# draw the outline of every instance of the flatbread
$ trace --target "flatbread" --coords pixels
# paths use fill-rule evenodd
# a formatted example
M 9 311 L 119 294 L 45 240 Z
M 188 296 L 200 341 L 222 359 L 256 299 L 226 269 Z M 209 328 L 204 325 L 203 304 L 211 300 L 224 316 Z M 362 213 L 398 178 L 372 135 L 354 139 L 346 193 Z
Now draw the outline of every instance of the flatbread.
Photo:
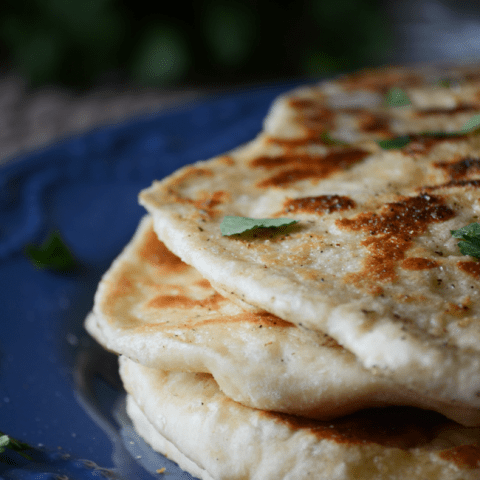
M 225 155 L 185 167 L 140 193 L 139 201 L 153 216 L 156 233 L 169 249 L 200 272 L 205 278 L 248 303 L 304 328 L 326 333 L 355 355 L 364 367 L 422 395 L 480 408 L 480 330 L 479 263 L 461 254 L 450 232 L 478 219 L 480 204 L 480 137 L 473 135 L 451 138 L 421 138 L 401 149 L 372 153 L 355 146 L 346 147 L 309 145 L 294 149 L 272 144 L 261 134 L 256 140 Z M 234 236 L 221 236 L 220 224 L 226 215 L 260 218 L 286 217 L 299 220 L 298 224 L 273 232 L 269 230 Z
M 252 407 L 323 419 L 330 419 L 372 406 L 397 405 L 410 405 L 436 410 L 465 425 L 480 425 L 480 410 L 459 404 L 455 405 L 422 396 L 364 369 L 353 355 L 328 336 L 299 328 L 264 311 L 248 312 L 218 294 L 200 274 L 166 249 L 154 233 L 152 219 L 147 215 L 141 222 L 133 238 L 102 278 L 95 296 L 93 312 L 86 320 L 85 327 L 106 349 L 124 355 L 146 366 L 163 370 L 211 373 L 224 393 L 238 402 Z
M 480 428 L 460 428 L 455 424 L 432 412 L 422 412 L 400 407 L 364 411 L 329 423 L 257 410 L 237 404 L 222 393 L 210 375 L 202 374 L 164 372 L 147 368 L 121 356 L 120 361 L 120 373 L 128 394 L 127 412 L 132 419 L 136 429 L 154 448 L 162 452 L 167 444 L 169 458 L 180 463 L 182 467 L 203 479 L 300 480 L 314 478 L 320 480 L 351 480 L 355 479 L 382 480 L 423 480 L 429 478 L 439 480 L 463 480 L 478 479 L 480 474 Z
M 176 463 L 181 469 L 202 480 L 213 480 L 213 477 L 205 470 L 185 456 L 173 443 L 169 441 L 158 431 L 154 427 L 145 416 L 133 397 L 130 395 L 126 395 L 126 403 L 127 413 L 131 420 L 136 431 L 155 451 L 160 453 L 170 460 Z M 167 476 L 170 472 L 167 470 L 161 473 Z
M 478 66 L 450 68 L 437 66 L 410 68 L 390 68 L 364 71 L 301 87 L 280 96 L 274 101 L 264 122 L 264 132 L 271 137 L 270 142 L 285 144 L 300 144 L 305 141 L 323 143 L 321 133 L 328 132 L 333 139 L 349 142 L 389 139 L 408 134 L 429 131 L 453 132 L 460 129 L 471 116 L 480 112 L 480 79 Z M 388 105 L 385 100 L 388 90 L 400 87 L 412 103 L 407 106 L 397 107 Z

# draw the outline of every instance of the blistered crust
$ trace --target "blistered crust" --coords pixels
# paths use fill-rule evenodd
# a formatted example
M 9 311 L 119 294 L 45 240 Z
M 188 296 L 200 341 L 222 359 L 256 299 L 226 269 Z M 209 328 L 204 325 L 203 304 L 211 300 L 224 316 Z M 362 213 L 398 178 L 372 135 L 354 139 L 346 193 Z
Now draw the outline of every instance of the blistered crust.
M 480 340 L 478 273 L 461 255 L 450 232 L 476 220 L 480 201 L 480 176 L 475 159 L 480 155 L 480 139 L 474 135 L 452 138 L 431 137 L 397 150 L 376 151 L 365 148 L 306 144 L 302 147 L 279 146 L 262 135 L 253 142 L 228 154 L 228 165 L 219 158 L 189 166 L 141 193 L 140 202 L 154 215 L 155 231 L 168 247 L 207 278 L 247 302 L 295 324 L 327 333 L 358 357 L 365 367 L 419 393 L 449 401 L 465 402 L 474 407 L 480 407 Z M 278 233 L 267 230 L 240 236 L 222 237 L 219 226 L 224 215 L 267 218 L 281 215 L 297 219 L 298 223 Z M 342 198 L 350 208 L 288 209 L 293 205 L 305 205 L 313 199 Z M 198 201 L 225 192 L 212 209 L 207 199 L 202 207 Z M 337 162 L 335 169 L 329 168 L 331 155 L 356 161 Z M 183 181 L 185 173 L 201 172 L 192 180 Z

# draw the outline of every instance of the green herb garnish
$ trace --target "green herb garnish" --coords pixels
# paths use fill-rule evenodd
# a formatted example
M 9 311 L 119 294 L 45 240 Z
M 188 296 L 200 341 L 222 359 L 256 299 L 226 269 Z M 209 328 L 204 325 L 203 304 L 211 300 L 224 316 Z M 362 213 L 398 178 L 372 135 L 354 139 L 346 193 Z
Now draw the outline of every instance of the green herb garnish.
M 331 137 L 329 132 L 325 131 L 320 134 L 320 138 L 325 145 L 332 146 L 348 146 L 349 144 L 343 141 L 335 139 Z
M 476 114 L 471 117 L 462 127 L 459 131 L 460 134 L 463 134 L 471 132 L 476 130 L 479 129 L 480 125 L 480 114 Z
M 31 447 L 27 444 L 16 440 L 11 437 L 0 432 L 0 454 L 4 453 L 7 448 L 17 452 L 22 456 L 29 460 L 33 459 L 22 451 L 31 449 Z M 3 461 L 0 455 L 0 461 Z
M 420 136 L 434 138 L 438 138 L 457 137 L 463 135 L 464 135 L 464 133 L 460 131 L 454 132 L 432 131 L 426 131 L 419 134 L 418 135 Z
M 480 259 L 480 223 L 472 223 L 468 225 L 457 230 L 451 230 L 451 233 L 454 238 L 460 238 L 464 241 L 460 241 L 458 244 L 460 251 L 463 255 L 468 255 L 478 259 Z
M 455 84 L 455 81 L 451 79 L 447 78 L 442 78 L 438 80 L 434 83 L 438 86 L 446 88 L 450 88 L 451 86 Z
M 397 107 L 411 105 L 411 102 L 406 93 L 402 89 L 397 87 L 394 87 L 389 90 L 385 96 L 385 101 L 388 106 Z
M 402 136 L 391 139 L 381 140 L 377 141 L 378 145 L 383 149 L 398 149 L 403 147 L 409 143 L 410 143 L 411 139 L 409 135 L 405 135 L 407 136 Z
M 59 232 L 55 231 L 54 230 L 40 247 L 33 245 L 27 245 L 25 248 L 25 253 L 36 267 L 42 269 L 51 269 L 59 271 L 65 271 L 74 269 L 76 267 L 76 263 L 74 257 L 61 239 Z
M 391 149 L 402 148 L 412 141 L 412 139 L 415 135 L 419 136 L 439 138 L 456 137 L 470 133 L 480 131 L 480 114 L 476 114 L 469 119 L 461 128 L 460 130 L 452 132 L 430 131 L 420 132 L 422 133 L 400 136 L 392 139 L 382 140 L 378 140 L 377 143 L 382 149 Z
M 274 228 L 285 227 L 296 223 L 299 221 L 288 218 L 266 219 L 257 219 L 235 216 L 225 216 L 220 226 L 221 232 L 223 236 L 228 236 L 246 232 L 254 229 L 267 228 Z

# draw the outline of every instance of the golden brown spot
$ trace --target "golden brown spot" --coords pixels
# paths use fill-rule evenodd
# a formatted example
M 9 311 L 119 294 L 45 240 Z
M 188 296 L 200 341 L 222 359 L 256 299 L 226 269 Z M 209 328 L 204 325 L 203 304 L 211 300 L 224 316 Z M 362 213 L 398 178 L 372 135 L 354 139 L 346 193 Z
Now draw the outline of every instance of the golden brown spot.
M 199 306 L 199 301 L 195 300 L 183 295 L 158 295 L 148 302 L 147 308 L 192 308 Z
M 217 293 L 214 294 L 204 299 L 194 299 L 190 297 L 182 295 L 158 295 L 148 302 L 147 308 L 178 308 L 189 309 L 197 307 L 209 308 L 210 309 L 217 307 L 220 302 L 224 301 L 226 300 Z
M 378 114 L 361 110 L 363 111 L 359 111 L 359 120 L 360 124 L 359 127 L 362 132 L 367 133 L 375 134 L 382 138 L 392 138 L 396 135 L 391 131 L 390 126 L 390 121 L 389 117 L 383 114 Z
M 145 240 L 139 252 L 140 258 L 157 267 L 159 267 L 172 272 L 178 272 L 190 267 L 181 260 L 181 259 L 168 250 L 166 246 L 159 240 L 153 229 L 150 229 L 146 235 Z
M 279 167 L 286 167 L 284 170 L 258 183 L 257 186 L 261 188 L 266 188 L 271 186 L 286 187 L 295 182 L 307 179 L 321 179 L 343 170 L 364 159 L 369 153 L 359 149 L 346 148 L 338 151 L 333 151 L 324 156 L 319 156 L 304 154 L 287 153 L 283 155 L 275 156 L 271 157 L 263 156 L 256 159 L 250 163 L 253 168 L 262 168 L 271 169 Z
M 478 159 L 466 158 L 459 161 L 453 162 L 438 162 L 434 163 L 435 167 L 443 169 L 446 174 L 453 180 L 457 180 L 468 176 L 473 173 L 480 173 L 480 160 Z
M 480 80 L 480 74 L 476 71 L 472 71 L 474 72 L 468 72 L 463 75 L 463 78 L 465 82 L 475 82 L 475 83 Z
M 346 91 L 361 90 L 368 90 L 384 94 L 394 87 L 409 87 L 421 85 L 423 82 L 420 76 L 410 72 L 389 71 L 388 69 L 380 69 L 376 70 L 366 69 L 341 77 L 337 82 L 344 87 Z
M 290 107 L 299 110 L 309 110 L 318 108 L 322 108 L 323 104 L 319 101 L 308 98 L 302 98 L 294 97 L 288 100 L 288 102 Z
M 187 167 L 185 172 L 171 183 L 176 187 L 179 187 L 188 180 L 192 180 L 192 177 L 205 176 L 209 176 L 209 177 L 213 176 L 213 172 L 209 169 L 193 167 Z
M 470 275 L 476 279 L 480 279 L 480 262 L 470 261 L 461 261 L 457 262 L 457 267 L 461 270 L 465 272 Z
M 207 169 L 191 167 L 182 175 L 171 183 L 175 187 L 168 189 L 168 194 L 180 203 L 188 203 L 192 204 L 204 215 L 213 216 L 218 213 L 215 209 L 215 207 L 230 197 L 228 193 L 223 191 L 217 191 L 212 193 L 203 192 L 198 200 L 182 196 L 178 193 L 178 189 L 188 180 L 194 180 L 194 177 L 203 176 L 213 176 L 213 172 L 211 170 Z
M 296 430 L 306 430 L 320 439 L 326 439 L 341 444 L 358 445 L 368 443 L 373 443 L 388 447 L 393 447 L 405 449 L 420 447 L 431 441 L 435 437 L 437 429 L 453 424 L 441 415 L 434 412 L 417 409 L 410 407 L 388 407 L 386 408 L 367 409 L 341 418 L 330 421 L 321 421 L 283 414 L 261 411 L 260 415 L 265 416 Z
M 228 166 L 232 166 L 235 165 L 235 162 L 232 157 L 227 155 L 223 155 L 223 156 L 219 158 L 219 162 L 220 161 L 226 165 Z
M 297 122 L 306 128 L 309 137 L 314 137 L 323 132 L 331 130 L 335 125 L 335 113 L 333 109 L 326 107 L 323 103 L 308 99 L 292 99 L 289 104 L 294 108 L 298 110 Z M 366 133 L 376 134 L 382 137 L 390 138 L 395 136 L 390 127 L 390 120 L 387 115 L 380 113 L 374 113 L 362 108 L 341 108 L 337 109 L 337 114 L 349 114 L 357 117 L 360 130 Z
M 290 322 L 284 320 L 266 311 L 261 312 L 248 314 L 253 316 L 252 320 L 255 323 L 260 323 L 266 326 L 273 327 L 277 326 L 278 327 L 286 328 L 295 327 L 295 325 Z
M 402 263 L 402 268 L 409 270 L 420 270 L 431 269 L 439 266 L 438 262 L 424 258 L 416 257 L 412 257 L 405 259 Z
M 297 111 L 297 116 L 296 121 L 307 129 L 310 135 L 316 133 L 322 132 L 331 129 L 333 125 L 334 115 L 334 111 L 328 107 L 320 100 L 316 100 L 300 98 L 293 98 L 289 100 L 289 105 Z
M 378 296 L 383 294 L 384 293 L 384 289 L 378 285 L 368 285 L 367 287 L 367 291 L 370 295 L 374 296 Z
M 203 279 L 196 282 L 196 284 L 202 288 L 209 289 L 211 288 L 211 285 L 209 281 L 205 279 Z
M 128 275 L 122 274 L 119 279 L 119 280 L 113 283 L 113 288 L 110 294 L 112 296 L 118 296 L 123 297 L 129 295 L 134 289 L 133 283 L 130 280 Z
M 191 200 L 190 202 L 199 210 L 210 217 L 213 217 L 220 212 L 214 208 L 229 198 L 229 194 L 224 191 L 220 190 L 214 192 L 210 194 L 204 193 L 200 199 L 195 201 Z
M 324 144 L 323 140 L 319 138 L 320 134 L 333 128 L 335 116 L 333 110 L 325 105 L 321 99 L 293 98 L 289 100 L 289 106 L 297 111 L 295 121 L 304 128 L 306 138 L 287 141 L 282 141 L 282 145 L 293 147 L 303 145 L 307 143 L 313 143 Z
M 412 239 L 425 232 L 429 224 L 446 221 L 455 215 L 451 209 L 442 203 L 439 197 L 425 195 L 414 197 L 403 197 L 400 201 L 385 204 L 379 214 L 374 212 L 362 213 L 351 219 L 340 219 L 335 222 L 339 228 L 355 231 L 364 231 L 370 236 L 360 243 L 371 252 L 364 263 L 364 271 L 350 275 L 349 279 L 356 282 L 368 277 L 369 279 L 382 282 L 395 280 L 396 276 L 395 269 L 397 263 L 404 259 L 405 253 L 412 245 Z
M 470 297 L 467 297 L 463 303 L 457 304 L 450 302 L 448 303 L 448 307 L 445 313 L 460 318 L 465 316 L 469 314 L 470 310 L 471 301 Z
M 458 113 L 473 112 L 478 112 L 480 106 L 475 104 L 461 104 L 453 108 L 435 108 L 420 110 L 416 112 L 416 115 L 420 117 L 430 115 L 449 115 Z
M 305 113 L 298 118 L 298 121 L 305 127 L 310 134 L 324 132 L 332 129 L 334 125 L 334 115 L 332 110 L 328 108 L 324 107 L 322 108 L 318 108 L 311 112 Z
M 284 204 L 284 208 L 281 213 L 281 214 L 299 212 L 314 213 L 321 215 L 325 212 L 329 214 L 336 212 L 354 208 L 356 205 L 354 201 L 348 197 L 336 195 L 321 195 L 323 196 L 311 197 L 305 197 L 287 200 Z
M 459 467 L 471 469 L 480 467 L 480 445 L 464 445 L 452 448 L 443 451 L 438 455 L 443 459 L 452 462 L 459 466 Z
M 213 173 L 210 169 L 191 167 L 182 175 L 178 178 L 172 181 L 173 188 L 168 188 L 168 194 L 180 203 L 189 203 L 195 206 L 203 215 L 214 216 L 218 213 L 215 209 L 215 207 L 224 201 L 229 198 L 229 194 L 221 190 L 212 193 L 204 192 L 201 194 L 200 198 L 194 200 L 193 198 L 184 197 L 178 193 L 178 189 L 182 188 L 182 184 L 199 176 L 213 176 Z M 229 163 L 228 157 L 224 157 L 222 161 Z

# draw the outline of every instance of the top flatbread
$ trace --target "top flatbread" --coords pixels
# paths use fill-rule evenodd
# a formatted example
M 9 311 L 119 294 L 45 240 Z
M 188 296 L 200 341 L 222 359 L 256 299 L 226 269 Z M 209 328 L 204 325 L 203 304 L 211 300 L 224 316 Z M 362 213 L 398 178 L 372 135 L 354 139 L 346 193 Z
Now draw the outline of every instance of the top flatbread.
M 363 368 L 351 353 L 342 348 L 329 336 L 301 329 L 266 312 L 248 312 L 218 294 L 200 274 L 166 249 L 153 232 L 152 220 L 148 216 L 142 220 L 134 237 L 103 277 L 96 292 L 93 312 L 86 320 L 85 327 L 105 348 L 133 359 L 141 364 L 163 370 L 211 373 L 224 393 L 238 402 L 255 408 L 278 411 L 326 420 L 372 406 L 397 405 L 410 405 L 438 411 L 464 425 L 480 425 L 480 411 L 474 408 L 450 404 L 421 396 Z
M 270 143 L 261 136 L 251 143 L 224 156 L 183 168 L 140 194 L 140 202 L 153 214 L 156 233 L 166 246 L 216 285 L 247 302 L 295 324 L 327 333 L 356 356 L 366 368 L 420 393 L 450 401 L 459 401 L 475 407 L 480 407 L 480 329 L 479 264 L 468 257 L 462 256 L 450 232 L 477 220 L 480 207 L 480 137 L 471 135 L 457 138 L 421 138 L 401 149 L 370 153 L 356 147 L 328 147 L 311 144 L 294 150 Z M 241 236 L 226 237 L 221 235 L 220 224 L 225 215 L 265 218 L 290 217 L 300 222 L 276 235 L 269 231 Z
M 352 142 L 393 138 L 397 136 L 428 131 L 455 131 L 462 127 L 469 118 L 480 111 L 480 79 L 477 66 L 450 68 L 438 66 L 410 68 L 389 68 L 363 71 L 299 88 L 278 97 L 274 102 L 264 122 L 264 131 L 271 137 L 270 141 L 285 144 L 298 144 L 304 141 L 323 143 L 321 133 L 327 132 L 335 139 Z M 397 107 L 388 105 L 385 100 L 387 92 L 394 87 L 401 88 L 412 103 L 408 106 Z

